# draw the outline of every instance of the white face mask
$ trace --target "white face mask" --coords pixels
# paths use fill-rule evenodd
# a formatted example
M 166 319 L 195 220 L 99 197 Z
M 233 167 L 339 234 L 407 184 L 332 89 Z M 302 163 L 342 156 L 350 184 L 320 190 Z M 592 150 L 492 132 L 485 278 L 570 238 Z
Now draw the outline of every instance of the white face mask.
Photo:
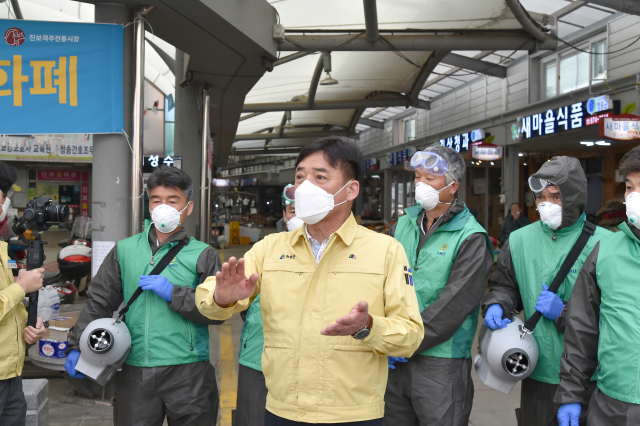
M 562 206 L 554 203 L 548 202 L 540 202 L 537 206 L 543 225 L 553 230 L 557 230 L 560 226 L 562 222 Z
M 435 208 L 440 202 L 439 197 L 439 193 L 453 184 L 454 180 L 452 182 L 444 187 L 440 190 L 436 190 L 431 186 L 423 182 L 416 183 L 415 188 L 415 197 L 417 204 L 421 206 L 426 210 L 431 210 Z M 445 204 L 452 204 L 450 203 L 442 203 Z
M 152 219 L 157 231 L 163 233 L 172 233 L 177 227 L 181 225 L 180 220 L 181 213 L 188 207 L 190 202 L 189 201 L 183 210 L 179 211 L 173 207 L 166 204 L 160 204 L 150 211 Z
M 296 215 L 306 223 L 312 225 L 316 224 L 326 217 L 331 210 L 336 206 L 346 203 L 347 200 L 334 205 L 334 197 L 342 191 L 351 181 L 347 182 L 336 194 L 330 194 L 323 189 L 315 185 L 306 179 L 295 191 L 295 195 Z
M 10 198 L 8 197 L 7 196 L 5 202 L 1 205 L 2 211 L 0 214 L 0 221 L 4 220 L 7 212 L 10 207 Z
M 292 231 L 301 227 L 305 224 L 304 223 L 299 217 L 295 216 L 294 216 L 286 222 L 286 224 L 288 231 Z
M 626 212 L 628 219 L 629 223 L 636 227 L 640 229 L 640 193 L 636 192 L 632 192 L 625 198 Z M 4 205 L 3 210 L 4 212 Z

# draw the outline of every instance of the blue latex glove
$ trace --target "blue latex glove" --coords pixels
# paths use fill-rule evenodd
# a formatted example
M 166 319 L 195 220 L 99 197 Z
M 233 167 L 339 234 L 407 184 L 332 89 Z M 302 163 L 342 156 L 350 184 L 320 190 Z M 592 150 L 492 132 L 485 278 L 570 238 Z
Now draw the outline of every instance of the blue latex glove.
M 559 426 L 579 426 L 579 419 L 581 411 L 581 403 L 568 403 L 560 406 L 557 417 L 558 418 Z
M 503 312 L 502 307 L 498 304 L 492 304 L 488 309 L 485 316 L 484 322 L 485 326 L 493 330 L 505 328 L 511 323 L 511 320 L 507 318 L 503 319 Z
M 388 356 L 388 361 L 389 369 L 396 369 L 395 363 L 398 362 L 404 363 L 408 362 L 408 359 L 404 357 L 396 357 Z
M 139 287 L 145 290 L 149 290 L 153 291 L 164 300 L 171 303 L 172 297 L 173 286 L 166 277 L 159 275 L 152 275 L 150 276 L 140 276 Z
M 535 310 L 540 312 L 547 318 L 553 321 L 555 321 L 562 311 L 565 305 L 561 299 L 554 293 L 548 291 L 549 286 L 543 285 L 543 290 L 540 295 L 535 306 Z
M 77 350 L 71 350 L 67 356 L 64 366 L 65 369 L 71 378 L 82 379 L 86 377 L 83 373 L 79 372 L 75 369 L 79 359 L 81 353 Z

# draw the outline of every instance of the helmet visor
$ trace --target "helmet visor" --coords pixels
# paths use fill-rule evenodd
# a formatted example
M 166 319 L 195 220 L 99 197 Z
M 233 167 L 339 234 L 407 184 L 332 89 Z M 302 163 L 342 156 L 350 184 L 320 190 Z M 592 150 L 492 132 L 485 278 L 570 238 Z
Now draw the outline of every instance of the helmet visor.
M 411 161 L 411 166 L 415 169 L 421 167 L 427 172 L 434 175 L 441 176 L 445 174 L 449 170 L 446 161 L 437 154 L 432 152 L 418 151 L 412 156 Z
M 293 184 L 289 184 L 284 188 L 282 196 L 282 202 L 283 206 L 291 205 L 295 204 L 295 188 Z
M 534 176 L 530 176 L 528 180 L 529 186 L 531 190 L 535 193 L 540 193 L 544 191 L 548 186 L 554 185 L 550 182 L 544 179 L 539 178 Z

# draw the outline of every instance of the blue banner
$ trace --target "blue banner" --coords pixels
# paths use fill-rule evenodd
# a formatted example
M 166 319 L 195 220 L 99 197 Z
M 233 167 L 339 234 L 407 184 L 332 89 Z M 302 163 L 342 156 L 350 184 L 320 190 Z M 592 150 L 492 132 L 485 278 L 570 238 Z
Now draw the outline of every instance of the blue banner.
M 123 131 L 123 40 L 124 30 L 121 25 L 13 20 L 0 20 L 0 67 L 0 134 L 10 134 L 119 133 Z

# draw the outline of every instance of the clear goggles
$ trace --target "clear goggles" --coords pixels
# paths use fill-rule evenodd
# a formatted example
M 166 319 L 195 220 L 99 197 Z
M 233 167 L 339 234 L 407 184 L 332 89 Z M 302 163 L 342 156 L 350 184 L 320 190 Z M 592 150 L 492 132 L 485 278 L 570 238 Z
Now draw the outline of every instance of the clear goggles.
M 295 204 L 295 188 L 293 184 L 288 184 L 284 189 L 282 195 L 282 202 L 283 206 L 286 206 Z
M 421 167 L 427 172 L 434 175 L 442 176 L 448 171 L 448 167 L 446 161 L 436 153 L 425 151 L 417 151 L 411 158 L 410 165 L 415 169 Z
M 529 186 L 531 190 L 535 193 L 539 193 L 543 192 L 546 188 L 550 186 L 554 186 L 554 184 L 544 179 L 539 178 L 534 176 L 530 176 L 528 180 Z

